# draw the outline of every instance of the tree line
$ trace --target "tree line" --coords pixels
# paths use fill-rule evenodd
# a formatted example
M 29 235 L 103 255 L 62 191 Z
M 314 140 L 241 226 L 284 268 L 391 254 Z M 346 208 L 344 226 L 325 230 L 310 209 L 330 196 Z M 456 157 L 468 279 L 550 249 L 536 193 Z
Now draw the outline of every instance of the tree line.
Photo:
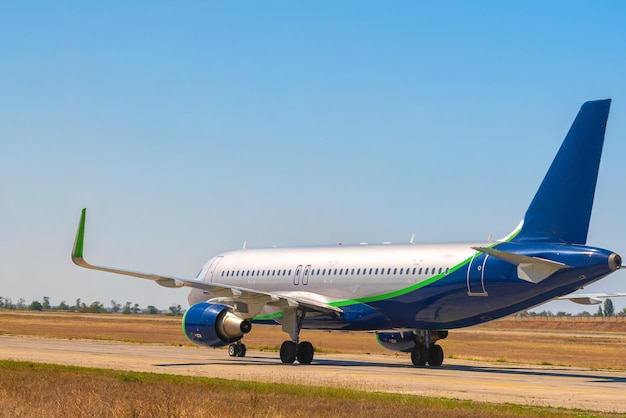
M 95 301 L 88 305 L 79 298 L 71 305 L 67 304 L 64 300 L 57 305 L 51 305 L 49 297 L 44 296 L 42 302 L 35 300 L 27 304 L 24 298 L 20 298 L 14 303 L 11 298 L 0 297 L 0 309 L 17 310 L 46 311 L 62 311 L 88 313 L 111 313 L 134 314 L 151 314 L 155 315 L 163 312 L 153 305 L 149 305 L 145 308 L 140 308 L 139 304 L 128 301 L 122 304 L 114 300 L 110 300 L 110 306 L 106 307 L 101 301 Z M 183 311 L 181 305 L 173 304 L 166 311 L 162 311 L 170 315 L 182 315 Z
M 15 303 L 9 298 L 0 297 L 0 309 L 17 310 L 46 311 L 68 311 L 84 313 L 111 313 L 134 314 L 151 314 L 155 315 L 163 312 L 153 305 L 149 305 L 145 308 L 140 308 L 138 304 L 127 301 L 123 304 L 119 303 L 112 299 L 108 308 L 99 301 L 95 301 L 88 305 L 78 298 L 73 305 L 68 305 L 65 301 L 61 301 L 58 305 L 51 305 L 49 297 L 43 296 L 43 302 L 35 300 L 28 304 L 22 297 Z M 579 316 L 584 317 L 626 317 L 626 307 L 616 313 L 612 300 L 608 297 L 603 304 L 599 305 L 597 311 L 593 314 L 587 311 L 583 311 L 575 315 L 562 311 L 557 312 L 556 314 L 548 310 L 538 312 L 532 311 L 522 311 L 517 315 L 527 317 Z M 172 304 L 167 311 L 162 311 L 169 315 L 183 315 L 183 310 L 181 305 Z

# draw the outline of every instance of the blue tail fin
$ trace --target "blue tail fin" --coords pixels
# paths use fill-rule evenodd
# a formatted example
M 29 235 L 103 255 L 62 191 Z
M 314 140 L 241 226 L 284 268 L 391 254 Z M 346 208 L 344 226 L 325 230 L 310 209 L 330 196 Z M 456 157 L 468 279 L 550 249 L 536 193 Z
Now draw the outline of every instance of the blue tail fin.
M 586 243 L 604 137 L 611 99 L 585 102 L 581 108 L 525 215 L 522 227 L 514 240 L 533 240 L 579 244 Z

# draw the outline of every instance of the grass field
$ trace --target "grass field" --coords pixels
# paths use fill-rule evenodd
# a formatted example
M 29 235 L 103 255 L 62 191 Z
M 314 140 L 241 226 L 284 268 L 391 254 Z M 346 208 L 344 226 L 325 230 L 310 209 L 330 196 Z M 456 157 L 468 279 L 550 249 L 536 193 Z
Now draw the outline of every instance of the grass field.
M 597 413 L 540 407 L 485 403 L 438 398 L 429 398 L 410 395 L 365 392 L 348 389 L 315 387 L 299 385 L 246 382 L 209 378 L 189 377 L 82 368 L 21 362 L 0 361 L 0 415 L 8 417 L 43 417 L 224 417 L 239 416 L 260 417 L 328 417 L 401 416 L 474 417 L 583 417 L 590 416 L 615 417 L 619 414 Z

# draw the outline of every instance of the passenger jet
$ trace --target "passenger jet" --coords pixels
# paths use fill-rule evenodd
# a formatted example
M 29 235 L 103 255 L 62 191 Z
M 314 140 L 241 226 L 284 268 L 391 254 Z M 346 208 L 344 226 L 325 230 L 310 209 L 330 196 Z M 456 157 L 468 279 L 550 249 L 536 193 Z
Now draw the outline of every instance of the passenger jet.
M 86 209 L 82 210 L 72 255 L 73 262 L 81 267 L 151 280 L 167 288 L 190 287 L 189 305 L 182 320 L 184 332 L 191 342 L 206 347 L 228 346 L 229 356 L 244 357 L 247 350 L 241 340 L 254 324 L 279 324 L 289 337 L 279 348 L 282 363 L 310 364 L 314 357 L 314 346 L 309 342 L 299 340 L 300 329 L 374 331 L 381 345 L 394 351 L 409 352 L 415 366 L 440 366 L 445 358 L 438 341 L 447 337 L 449 330 L 476 325 L 522 311 L 556 298 L 576 298 L 568 295 L 620 269 L 622 258 L 612 251 L 586 245 L 588 230 L 609 110 L 611 101 L 607 99 L 587 102 L 583 104 L 518 228 L 500 241 L 429 245 L 408 244 L 315 246 L 288 248 L 243 249 L 221 253 L 207 261 L 195 278 L 180 278 L 91 265 L 83 257 Z

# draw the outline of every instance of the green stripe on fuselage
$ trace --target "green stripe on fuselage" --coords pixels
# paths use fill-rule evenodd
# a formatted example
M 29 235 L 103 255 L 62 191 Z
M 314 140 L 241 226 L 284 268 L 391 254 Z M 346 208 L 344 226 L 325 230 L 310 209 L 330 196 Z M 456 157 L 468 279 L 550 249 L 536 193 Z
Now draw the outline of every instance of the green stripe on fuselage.
M 384 300 L 395 298 L 417 290 L 436 282 L 442 279 L 446 276 L 458 270 L 468 264 L 476 255 L 475 254 L 449 269 L 447 273 L 441 273 L 421 282 L 399 290 L 383 294 L 355 299 L 350 299 L 334 302 L 330 302 L 328 305 L 338 307 L 349 306 L 357 304 L 374 302 Z M 493 247 L 501 242 L 509 242 L 515 238 L 520 233 L 522 224 L 520 224 L 516 229 L 503 240 L 495 242 L 487 246 L 489 248 Z M 272 314 L 255 316 L 254 320 L 274 320 L 282 317 L 282 312 L 277 312 Z

